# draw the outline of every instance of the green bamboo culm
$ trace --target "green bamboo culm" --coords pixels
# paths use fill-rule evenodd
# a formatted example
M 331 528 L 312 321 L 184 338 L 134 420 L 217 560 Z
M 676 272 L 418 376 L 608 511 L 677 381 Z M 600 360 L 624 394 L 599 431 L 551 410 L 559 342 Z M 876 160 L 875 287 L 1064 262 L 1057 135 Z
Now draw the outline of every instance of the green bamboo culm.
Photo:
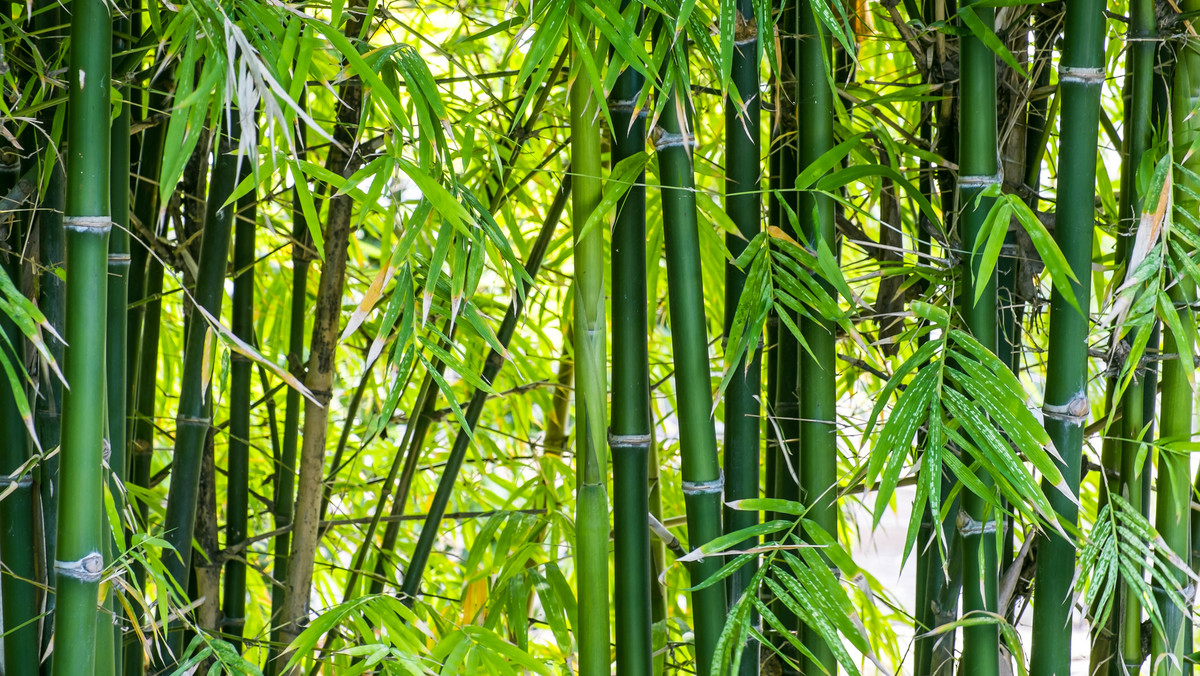
M 600 137 L 600 113 L 593 89 L 596 85 L 577 58 L 571 73 L 570 99 L 573 193 L 571 201 L 574 253 L 573 317 L 576 382 L 575 399 L 577 480 L 576 543 L 575 553 L 579 625 L 579 675 L 597 676 L 610 674 L 610 646 L 608 538 L 609 526 L 606 459 L 607 405 L 604 228 L 584 229 L 602 195 L 602 159 Z M 586 45 L 596 59 L 595 48 L 589 40 Z
M 210 328 L 207 319 L 193 306 L 184 347 L 184 360 L 178 409 L 174 461 L 168 493 L 165 521 L 165 538 L 174 549 L 163 553 L 166 570 L 179 584 L 186 587 L 191 564 L 192 538 L 195 527 L 203 446 L 211 424 L 212 398 L 207 386 L 205 349 L 211 349 L 212 341 L 207 338 Z M 236 151 L 240 131 L 239 114 L 235 108 L 229 116 L 218 116 L 227 122 L 218 138 L 214 165 L 208 191 L 195 288 L 192 294 L 195 304 L 213 317 L 219 317 L 224 298 L 224 281 L 228 260 L 231 228 L 235 215 L 235 205 L 226 204 L 236 185 L 241 160 Z M 177 657 L 182 646 L 182 632 L 172 630 L 168 635 L 168 644 Z
M 249 470 L 253 364 L 246 356 L 236 353 L 231 356 L 229 401 L 230 405 L 227 493 L 226 547 L 246 540 L 249 508 Z M 256 221 L 256 190 L 252 189 L 238 199 L 237 205 L 233 259 L 234 275 L 231 330 L 236 337 L 251 345 L 254 340 L 254 276 Z M 225 562 L 224 573 L 222 615 L 225 632 L 237 648 L 244 630 L 246 593 L 246 564 L 239 556 Z
M 67 75 L 69 112 L 65 215 L 66 333 L 65 374 L 70 387 L 64 394 L 59 483 L 59 516 L 55 567 L 56 581 L 56 606 L 54 629 L 53 673 L 57 676 L 92 674 L 96 663 L 96 641 L 98 584 L 106 564 L 101 553 L 105 536 L 102 526 L 103 500 L 102 448 L 104 438 L 106 286 L 108 238 L 112 228 L 109 189 L 112 22 L 109 5 L 102 0 L 79 0 L 72 4 L 71 42 Z
M 113 226 L 110 236 L 107 260 L 106 403 L 108 438 L 108 489 L 117 515 L 124 513 L 124 490 L 128 420 L 126 409 L 127 403 L 127 318 L 130 259 L 130 126 L 131 108 L 126 87 L 117 117 L 113 120 L 110 138 L 110 202 Z M 113 597 L 113 588 L 109 586 L 103 599 L 104 615 L 97 627 L 97 676 L 122 673 L 123 652 L 117 649 L 123 642 L 124 611 Z M 110 560 L 119 551 L 117 541 L 106 533 L 125 528 L 123 523 L 111 524 L 107 512 L 102 516 L 105 531 L 104 552 L 105 560 Z M 114 49 L 119 52 L 124 49 L 129 30 L 128 18 L 119 18 L 115 25 Z
M 804 381 L 798 382 L 800 430 L 800 499 L 808 507 L 807 518 L 835 538 L 837 533 L 837 468 L 835 323 L 826 318 L 816 319 L 806 314 L 800 318 L 800 327 L 807 349 L 800 350 L 798 370 Z M 828 30 L 815 14 L 817 7 L 811 0 L 803 0 L 798 4 L 797 115 L 799 125 L 798 167 L 805 171 L 833 146 L 833 91 L 830 84 L 831 42 Z M 803 241 L 814 252 L 823 248 L 832 253 L 835 247 L 832 198 L 814 191 L 800 193 L 797 215 Z M 802 673 L 836 673 L 837 663 L 832 651 L 814 628 L 805 626 L 800 638 L 811 654 L 802 659 Z
M 714 421 L 707 334 L 696 209 L 692 147 L 694 143 L 687 106 L 688 76 L 686 69 L 686 43 L 673 44 L 670 30 L 660 30 L 656 40 L 673 53 L 666 63 L 673 63 L 667 79 L 667 98 L 652 138 L 658 156 L 666 258 L 677 414 L 680 422 L 681 471 L 690 547 L 698 548 L 721 535 L 723 478 L 718 460 Z M 697 675 L 705 676 L 713 672 L 713 655 L 726 619 L 727 601 L 725 584 L 714 584 L 691 592 Z M 703 583 L 720 569 L 722 562 L 713 556 L 691 562 L 689 570 L 693 586 Z
M 612 284 L 612 404 L 609 439 L 613 468 L 614 569 L 620 572 L 614 577 L 616 650 L 616 672 L 633 676 L 649 676 L 653 669 L 651 589 L 652 582 L 649 519 L 649 460 L 652 441 L 651 426 L 646 273 L 645 171 L 638 174 L 619 204 L 614 221 L 611 248 Z M 613 124 L 612 163 L 614 167 L 623 160 L 645 152 L 645 109 L 636 102 L 644 79 L 628 66 L 619 76 L 607 102 Z
M 959 147 L 959 171 L 960 239 L 965 261 L 960 301 L 963 318 L 970 333 L 992 353 L 997 349 L 996 282 L 994 273 L 985 279 L 978 278 L 982 249 L 970 254 L 995 200 L 982 195 L 983 191 L 1001 182 L 997 157 L 996 80 L 995 53 L 977 37 L 972 34 L 960 36 Z M 962 589 L 962 615 L 998 612 L 998 567 L 995 532 L 996 517 L 984 497 L 965 490 L 957 523 L 962 539 L 963 578 Z M 999 633 L 996 623 L 987 622 L 964 627 L 961 670 L 974 676 L 997 676 L 999 672 Z M 995 9 L 976 5 L 961 7 L 960 12 L 972 12 L 987 30 L 993 30 Z
M 1164 325 L 1162 352 L 1175 357 L 1162 363 L 1162 391 L 1160 415 L 1161 442 L 1158 457 L 1155 527 L 1170 550 L 1187 561 L 1191 554 L 1191 501 L 1190 458 L 1188 451 L 1175 445 L 1192 441 L 1193 389 L 1196 320 L 1194 316 L 1195 284 L 1189 275 L 1176 268 L 1173 273 L 1179 278 L 1167 289 L 1168 296 L 1178 315 L 1181 332 Z M 1173 160 L 1190 173 L 1175 171 L 1179 184 L 1174 188 L 1174 208 L 1177 214 L 1195 214 L 1200 207 L 1200 201 L 1194 196 L 1198 187 L 1192 177 L 1200 168 L 1200 159 L 1191 149 L 1200 134 L 1200 121 L 1195 114 L 1200 97 L 1200 37 L 1181 36 L 1175 52 L 1176 61 L 1170 93 L 1170 106 Z M 1165 635 L 1154 634 L 1151 647 L 1155 674 L 1173 676 L 1191 671 L 1183 661 L 1191 649 L 1191 623 L 1163 591 L 1156 589 L 1156 603 L 1163 620 Z M 1173 227 L 1196 231 L 1191 219 L 1175 215 Z M 1181 4 L 1180 9 L 1184 14 L 1200 11 L 1200 2 L 1190 0 Z M 1177 582 L 1181 588 L 1189 585 L 1182 572 L 1177 572 Z
M 726 243 L 735 260 L 761 229 L 761 210 L 760 177 L 762 170 L 761 152 L 758 31 L 752 0 L 739 0 L 735 9 L 733 30 L 734 42 L 731 82 L 735 90 L 726 98 L 726 158 L 725 209 L 741 235 L 727 234 Z M 724 408 L 725 437 L 724 456 L 726 501 L 759 498 L 761 361 L 762 349 L 755 340 L 741 363 L 733 366 L 733 375 L 726 389 Z M 746 272 L 729 262 L 725 271 L 725 335 L 729 336 L 746 281 Z M 728 601 L 737 601 L 748 588 L 757 569 L 757 559 L 739 568 L 727 580 Z M 724 530 L 728 533 L 754 526 L 759 521 L 757 512 L 726 507 L 724 511 Z M 738 673 L 742 676 L 756 676 L 759 672 L 759 645 L 751 639 L 742 656 Z M 758 545 L 758 538 L 750 538 L 735 547 L 745 551 Z
M 20 408 L 16 391 L 10 386 L 8 378 L 0 374 L 0 470 L 6 490 L 14 483 L 12 493 L 0 500 L 0 557 L 6 569 L 0 579 L 0 592 L 6 646 L 37 645 L 37 594 L 33 546 L 34 520 L 33 483 L 31 473 L 19 471 L 29 458 L 31 444 L 26 415 Z M 22 263 L 21 252 L 26 219 L 18 217 L 10 221 L 6 240 L 0 243 L 0 256 L 4 271 L 13 284 L 20 287 Z M 15 322 L 5 313 L 0 313 L 0 333 L 3 339 L 3 357 L 11 374 L 20 379 L 24 370 L 24 337 Z M 6 148 L 0 155 L 0 194 L 6 195 L 16 185 L 21 169 L 20 155 Z M 5 673 L 36 673 L 39 660 L 36 650 L 6 650 L 4 654 Z M 24 388 L 26 402 L 30 401 L 29 388 Z
M 1092 243 L 1095 215 L 1095 188 L 1101 87 L 1105 78 L 1103 49 L 1105 33 L 1104 0 L 1066 0 L 1064 42 L 1059 78 L 1063 126 L 1060 133 L 1058 166 L 1072 168 L 1058 174 L 1055 239 L 1077 279 L 1071 286 L 1079 307 L 1071 305 L 1056 288 L 1052 291 L 1049 330 L 1048 375 L 1043 413 L 1047 432 L 1059 454 L 1060 467 L 1069 490 L 1078 497 L 1084 423 L 1089 411 L 1087 391 L 1087 361 Z M 1071 620 L 1074 568 L 1075 548 L 1072 542 L 1058 533 L 1043 534 L 1038 546 L 1031 659 L 1032 673 L 1067 676 L 1071 669 Z M 1044 482 L 1043 489 L 1063 524 L 1078 523 L 1078 503 Z

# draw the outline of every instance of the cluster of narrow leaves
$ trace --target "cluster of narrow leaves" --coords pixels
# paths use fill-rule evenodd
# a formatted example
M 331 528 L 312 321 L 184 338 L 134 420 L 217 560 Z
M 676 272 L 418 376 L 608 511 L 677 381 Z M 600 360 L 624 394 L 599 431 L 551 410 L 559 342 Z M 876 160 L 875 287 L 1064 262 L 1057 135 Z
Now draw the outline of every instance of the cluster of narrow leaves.
M 935 513 L 942 513 L 950 503 L 941 493 L 942 469 L 948 469 L 958 480 L 958 486 L 986 498 L 1000 514 L 1010 505 L 1031 521 L 1056 530 L 1060 528 L 1053 509 L 1029 466 L 1039 471 L 1041 479 L 1067 496 L 1072 496 L 1054 460 L 1050 437 L 1025 403 L 1026 395 L 1019 381 L 989 349 L 963 330 L 951 327 L 949 314 L 941 308 L 921 302 L 912 303 L 913 312 L 930 323 L 913 331 L 929 337 L 897 370 L 880 393 L 865 434 L 870 436 L 892 394 L 901 391 L 871 450 L 866 466 L 866 482 L 879 485 L 872 522 L 877 526 L 892 497 L 911 452 L 917 451 L 917 485 L 913 514 L 923 513 L 927 506 Z M 905 559 L 915 545 L 920 519 L 911 519 L 903 555 Z M 990 485 L 979 478 L 986 473 L 994 483 Z
M 729 504 L 740 510 L 763 510 L 783 517 L 724 535 L 678 559 L 682 562 L 709 556 L 733 556 L 717 573 L 693 588 L 698 590 L 720 582 L 753 558 L 761 556 L 761 564 L 742 597 L 735 599 L 713 660 L 723 673 L 737 673 L 745 652 L 741 649 L 750 639 L 758 642 L 782 664 L 794 666 L 795 655 L 784 652 L 781 639 L 801 654 L 811 658 L 811 652 L 778 615 L 783 609 L 817 632 L 835 654 L 838 662 L 849 674 L 860 675 L 858 659 L 847 649 L 847 644 L 860 655 L 872 661 L 881 674 L 892 673 L 872 648 L 875 637 L 869 632 L 860 615 L 860 607 L 875 615 L 875 597 L 881 593 L 879 583 L 859 567 L 837 539 L 804 516 L 807 508 L 796 502 L 768 498 L 733 501 Z M 745 551 L 734 549 L 747 539 L 767 536 L 768 543 Z M 778 638 L 773 642 L 762 633 L 769 630 Z M 761 624 L 750 620 L 755 613 L 761 618 Z M 809 542 L 800 541 L 803 532 Z
M 1185 586 L 1191 586 L 1200 580 L 1196 573 L 1164 543 L 1147 518 L 1120 496 L 1110 493 L 1108 503 L 1102 507 L 1079 556 L 1075 586 L 1083 606 L 1094 611 L 1093 626 L 1107 626 L 1114 605 L 1114 595 L 1120 583 L 1132 591 L 1143 609 L 1147 611 L 1153 629 L 1161 635 L 1166 635 L 1162 615 L 1154 594 L 1155 590 L 1162 590 L 1171 603 L 1187 616 L 1193 614 Z M 1188 585 L 1181 584 L 1182 579 L 1189 580 Z

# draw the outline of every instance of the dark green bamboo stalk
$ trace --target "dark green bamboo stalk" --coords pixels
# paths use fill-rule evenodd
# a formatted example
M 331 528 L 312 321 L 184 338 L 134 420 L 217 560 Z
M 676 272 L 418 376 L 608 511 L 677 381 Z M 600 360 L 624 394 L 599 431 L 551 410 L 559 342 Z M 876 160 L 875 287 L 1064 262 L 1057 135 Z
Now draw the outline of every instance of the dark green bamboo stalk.
M 92 673 L 95 664 L 98 583 L 105 565 L 101 550 L 105 536 L 102 530 L 103 497 L 101 463 L 104 432 L 106 289 L 106 258 L 111 222 L 109 195 L 109 138 L 112 23 L 108 4 L 100 0 L 80 0 L 72 5 L 71 44 L 68 73 L 68 132 L 71 143 L 67 157 L 67 183 L 65 208 L 66 336 L 65 371 L 70 388 L 64 395 L 59 494 L 59 516 L 56 559 L 56 596 L 53 671 L 58 676 Z
M 961 308 L 968 330 L 986 347 L 995 353 L 997 346 L 996 308 L 996 282 L 994 274 L 986 279 L 978 279 L 980 255 L 970 253 L 995 199 L 980 196 L 985 189 L 1000 182 L 997 150 L 995 53 L 973 34 L 960 37 L 959 148 L 959 173 L 960 237 L 965 261 L 961 297 Z M 963 491 L 963 509 L 958 520 L 963 546 L 962 612 L 964 616 L 997 612 L 998 567 L 995 536 L 995 515 L 984 498 L 969 491 Z M 960 668 L 976 676 L 996 676 L 999 672 L 999 631 L 995 623 L 981 623 L 962 629 L 963 646 Z M 994 25 L 994 8 L 977 6 L 963 7 L 959 12 L 973 12 L 988 31 Z M 976 290 L 981 285 L 978 302 Z
M 575 400 L 577 484 L 575 568 L 578 592 L 579 675 L 594 676 L 610 673 L 610 645 L 608 573 L 608 498 L 606 490 L 606 415 L 607 403 L 605 303 L 603 229 L 596 227 L 585 233 L 584 227 L 600 200 L 602 191 L 599 111 L 592 91 L 595 84 L 577 58 L 572 70 L 570 94 L 571 128 L 571 162 L 574 174 L 572 217 L 574 252 L 573 318 L 576 367 L 576 395 Z M 590 35 L 586 47 L 595 59 L 595 48 Z
M 111 127 L 110 186 L 110 202 L 114 227 L 110 235 L 107 262 L 106 403 L 109 451 L 108 463 L 109 489 L 118 515 L 124 512 L 124 488 L 128 421 L 126 411 L 127 385 L 126 381 L 128 282 L 130 263 L 130 106 L 128 102 L 128 88 L 124 88 L 125 101 Z M 124 613 L 113 599 L 113 591 L 110 585 L 104 599 L 105 611 L 97 627 L 97 675 L 121 673 L 123 653 L 116 647 L 122 645 Z M 122 18 L 117 21 L 114 48 L 119 51 L 125 47 L 129 28 L 128 18 Z M 104 555 L 107 561 L 117 551 L 115 538 L 106 536 Z M 103 520 L 106 528 L 125 528 L 123 523 L 110 524 L 106 513 Z M 114 614 L 117 622 L 110 622 Z
M 829 319 L 816 320 L 807 315 L 800 318 L 800 328 L 809 349 L 799 351 L 799 370 L 804 382 L 798 383 L 800 428 L 800 499 L 808 507 L 807 517 L 828 533 L 837 537 L 837 469 L 835 324 Z M 815 14 L 816 6 L 809 0 L 804 0 L 798 6 L 799 31 L 797 81 L 797 116 L 800 122 L 799 167 L 804 171 L 833 146 L 833 92 L 829 83 L 831 39 L 828 30 Z M 831 252 L 835 249 L 832 199 L 828 196 L 806 191 L 800 194 L 798 216 L 803 239 L 812 251 L 823 245 Z M 800 637 L 812 655 L 802 661 L 803 673 L 836 672 L 837 664 L 833 654 L 814 628 L 805 626 Z
M 249 484 L 249 465 L 251 426 L 251 403 L 252 363 L 244 355 L 236 354 L 231 357 L 229 445 L 228 454 L 226 543 L 242 542 L 247 536 Z M 254 280 L 256 212 L 256 191 L 252 189 L 238 200 L 236 231 L 234 245 L 234 282 L 231 329 L 234 335 L 249 344 L 254 342 Z M 245 623 L 246 579 L 246 563 L 234 557 L 225 563 L 222 613 L 225 633 L 236 639 L 242 635 Z
M 727 235 L 726 242 L 733 257 L 737 258 L 751 239 L 761 230 L 760 176 L 762 171 L 758 69 L 758 31 L 752 1 L 742 0 L 737 3 L 734 25 L 723 29 L 733 31 L 734 43 L 731 81 L 738 95 L 726 99 L 726 156 L 725 209 L 742 236 Z M 724 464 L 726 475 L 725 501 L 756 498 L 759 494 L 760 431 L 761 417 L 760 396 L 761 346 L 753 343 L 747 355 L 736 365 L 725 395 L 725 435 Z M 729 262 L 726 266 L 725 331 L 728 338 L 746 281 L 746 273 Z M 727 592 L 729 601 L 737 601 L 748 588 L 757 568 L 756 560 L 742 567 L 728 578 Z M 724 527 L 727 533 L 753 526 L 759 521 L 757 512 L 725 508 Z M 758 644 L 752 640 L 747 645 L 741 660 L 739 673 L 743 676 L 756 676 L 759 671 Z M 743 550 L 758 546 L 758 538 L 751 538 L 738 545 Z
M 165 523 L 165 538 L 175 550 L 164 552 L 164 562 L 168 573 L 180 584 L 186 584 L 191 566 L 192 539 L 195 528 L 201 463 L 206 434 L 211 426 L 212 406 L 211 396 L 206 396 L 205 353 L 209 328 L 207 321 L 194 307 L 186 334 L 176 431 L 174 458 L 169 487 Z M 228 261 L 230 233 L 235 214 L 235 205 L 225 205 L 236 184 L 242 159 L 235 153 L 240 136 L 239 117 L 236 109 L 228 117 L 229 123 L 219 136 L 207 199 L 193 302 L 213 317 L 219 317 L 224 298 L 224 280 Z M 177 657 L 182 635 L 173 630 L 168 642 Z
M 1060 92 L 1064 124 L 1060 133 L 1058 166 L 1072 168 L 1058 175 L 1055 239 L 1079 281 L 1072 288 L 1080 307 L 1074 307 L 1055 289 L 1051 296 L 1047 389 L 1043 412 L 1046 428 L 1059 454 L 1063 476 L 1073 494 L 1078 496 L 1084 423 L 1089 411 L 1087 391 L 1087 345 L 1089 322 L 1091 256 L 1101 87 L 1105 78 L 1104 64 L 1105 6 L 1103 0 L 1066 0 L 1065 46 L 1060 69 Z M 1067 676 L 1071 667 L 1071 623 L 1073 567 L 1062 564 L 1075 558 L 1074 543 L 1059 534 L 1049 533 L 1039 542 L 1035 588 L 1031 668 L 1035 673 Z M 1061 520 L 1074 525 L 1078 519 L 1078 505 L 1050 485 L 1042 486 Z
M 33 540 L 34 527 L 33 480 L 31 473 L 18 471 L 29 460 L 30 440 L 23 415 L 18 407 L 17 394 L 4 378 L 0 383 L 0 485 L 14 490 L 0 501 L 0 557 L 6 569 L 0 579 L 0 591 L 6 645 L 37 645 L 37 590 L 32 581 L 36 579 Z M 20 288 L 23 264 L 21 254 L 27 219 L 19 217 L 8 222 L 6 241 L 0 243 L 0 260 L 9 279 Z M 5 313 L 0 313 L 0 332 L 3 336 L 4 357 L 17 378 L 23 377 L 25 358 L 25 338 L 15 322 Z M 16 183 L 21 170 L 20 156 L 6 148 L 0 155 L 0 194 L 7 194 Z M 4 650 L 5 673 L 36 673 L 38 662 L 36 651 Z M 23 387 L 26 401 L 30 400 L 28 388 Z
M 1182 333 L 1167 328 L 1163 337 L 1163 353 L 1177 358 L 1165 361 L 1162 368 L 1161 437 L 1164 444 L 1159 451 L 1155 527 L 1170 550 L 1186 560 L 1191 556 L 1190 527 L 1191 482 L 1189 453 L 1173 445 L 1191 440 L 1194 392 L 1190 383 L 1195 372 L 1195 284 L 1186 273 L 1176 269 L 1177 281 L 1167 290 L 1183 327 Z M 1200 122 L 1194 114 L 1195 103 L 1200 93 L 1200 39 L 1190 35 L 1179 42 L 1175 54 L 1176 62 L 1170 94 L 1171 133 L 1175 161 L 1194 174 L 1200 168 L 1200 159 L 1189 151 L 1200 133 Z M 1156 601 L 1163 620 L 1166 636 L 1155 634 L 1152 643 L 1154 673 L 1174 675 L 1191 672 L 1182 661 L 1191 648 L 1191 623 L 1161 590 L 1156 590 Z M 1175 190 L 1174 208 L 1179 212 L 1196 214 L 1200 203 L 1194 196 L 1196 188 L 1193 180 L 1181 172 L 1175 172 L 1186 185 Z M 1185 15 L 1200 10 L 1200 3 L 1190 0 L 1181 4 L 1180 9 Z M 1176 218 L 1176 226 L 1196 230 L 1186 219 Z M 1184 588 L 1188 583 L 1182 573 L 1177 573 L 1177 582 Z
M 614 569 L 621 572 L 614 577 L 617 673 L 648 676 L 652 672 L 651 573 L 648 466 L 651 443 L 650 387 L 647 318 L 645 201 L 645 173 L 641 171 L 619 205 L 613 224 L 611 250 L 613 310 L 612 325 L 612 405 L 609 438 L 613 467 Z M 642 88 L 642 78 L 631 68 L 626 68 L 620 75 L 607 103 L 613 123 L 612 164 L 645 151 L 645 109 L 637 107 L 637 98 Z
M 720 536 L 723 482 L 718 460 L 714 422 L 712 416 L 712 394 L 694 186 L 694 169 L 692 159 L 693 135 L 686 111 L 688 75 L 683 69 L 677 70 L 653 136 L 659 164 L 670 312 L 677 414 L 679 419 L 683 488 L 688 520 L 688 542 L 694 549 Z M 697 673 L 706 676 L 712 672 L 712 658 L 724 623 L 727 609 L 725 585 L 716 584 L 692 592 L 693 624 Z M 692 563 L 689 570 L 693 586 L 701 583 L 720 569 L 721 560 L 709 557 Z M 656 37 L 664 47 L 670 48 L 670 31 L 664 30 Z M 686 45 L 676 45 L 673 50 L 686 54 Z M 682 57 L 675 64 L 687 63 Z
M 488 399 L 488 392 L 477 388 L 464 411 L 465 426 L 458 431 L 446 462 L 434 497 L 422 527 L 419 539 L 403 578 L 402 593 L 411 599 L 419 595 L 422 577 L 448 504 L 454 490 L 454 485 L 471 442 L 474 428 Z M 564 182 L 549 210 L 545 221 L 531 250 L 525 268 L 529 280 L 536 277 L 570 193 L 572 182 L 568 177 Z M 497 339 L 503 347 L 507 347 L 522 315 L 532 281 L 519 280 L 521 287 L 516 297 L 509 307 L 496 333 Z M 490 385 L 495 379 L 506 360 L 504 356 L 493 349 L 489 353 L 481 374 L 482 380 Z M 347 585 L 347 592 L 351 590 L 354 585 Z

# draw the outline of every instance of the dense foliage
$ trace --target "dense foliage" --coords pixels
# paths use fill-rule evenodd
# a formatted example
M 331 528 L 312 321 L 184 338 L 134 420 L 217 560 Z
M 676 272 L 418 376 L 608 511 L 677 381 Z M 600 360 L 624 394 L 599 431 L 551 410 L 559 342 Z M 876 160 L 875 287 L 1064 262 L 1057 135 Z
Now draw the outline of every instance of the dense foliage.
M 1198 1 L 883 0 L 879 3 L 814 0 L 531 0 L 525 4 L 344 2 L 29 0 L 0 18 L 0 428 L 0 576 L 5 674 L 221 673 L 942 674 L 1191 673 L 1200 517 L 1195 505 L 1196 287 L 1200 277 L 1200 43 L 1192 26 Z M 893 513 L 901 544 L 884 572 L 863 567 L 860 547 Z M 891 574 L 915 570 L 915 593 L 899 594 Z

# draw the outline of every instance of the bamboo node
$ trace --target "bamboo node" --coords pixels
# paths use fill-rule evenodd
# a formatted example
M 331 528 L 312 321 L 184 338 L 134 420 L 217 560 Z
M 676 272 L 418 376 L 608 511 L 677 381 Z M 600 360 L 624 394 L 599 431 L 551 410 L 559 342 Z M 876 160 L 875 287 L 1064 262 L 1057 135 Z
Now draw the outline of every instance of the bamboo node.
M 718 494 L 723 492 L 724 482 L 723 470 L 719 475 L 717 479 L 706 481 L 682 481 L 682 489 L 685 496 L 691 495 Z
M 1106 78 L 1106 74 L 1104 68 L 1083 68 L 1077 67 L 1061 66 L 1059 78 L 1060 83 L 1074 83 L 1088 85 L 1102 84 Z
M 689 134 L 668 132 L 659 126 L 655 131 L 653 137 L 654 149 L 658 151 L 676 147 L 683 147 L 689 150 L 694 144 L 694 137 Z
M 107 230 L 111 229 L 112 223 L 111 217 L 105 216 L 65 216 L 63 220 L 64 228 L 72 230 Z
M 107 258 L 109 264 L 129 266 L 131 261 L 131 256 L 127 253 L 110 253 Z
M 648 447 L 651 443 L 651 434 L 615 434 L 610 430 L 608 433 L 608 442 L 610 447 L 614 449 L 619 448 L 643 448 Z
M 75 561 L 67 561 L 55 560 L 54 565 L 56 575 L 68 577 L 86 583 L 97 582 L 101 579 L 104 567 L 103 556 L 98 552 L 92 552 Z
M 206 427 L 210 425 L 210 419 L 203 417 L 195 417 L 181 415 L 177 417 L 177 425 L 197 425 Z
M 648 115 L 645 106 L 637 106 L 637 99 L 612 99 L 607 102 L 611 112 L 636 113 L 636 117 L 644 118 Z
M 1003 181 L 1003 173 L 999 171 L 991 175 L 960 175 L 958 179 L 958 185 L 960 189 L 967 188 L 975 188 L 982 189 L 997 185 L 1002 185 Z
M 1078 425 L 1083 423 L 1087 419 L 1090 408 L 1089 400 L 1086 394 L 1082 392 L 1077 394 L 1065 404 L 1057 405 L 1047 403 L 1043 405 L 1042 410 L 1043 416 L 1051 419 L 1060 420 Z
M 992 519 L 985 521 L 979 521 L 970 516 L 965 510 L 960 509 L 957 516 L 956 525 L 959 532 L 963 537 L 986 534 L 994 534 L 996 531 L 996 521 Z
M 109 439 L 105 438 L 106 439 L 102 439 L 102 460 L 107 464 L 111 457 L 112 449 L 111 444 Z
M 32 487 L 33 483 L 32 476 L 25 474 L 18 478 L 6 475 L 0 476 L 0 486 L 15 486 L 18 488 L 27 488 Z

